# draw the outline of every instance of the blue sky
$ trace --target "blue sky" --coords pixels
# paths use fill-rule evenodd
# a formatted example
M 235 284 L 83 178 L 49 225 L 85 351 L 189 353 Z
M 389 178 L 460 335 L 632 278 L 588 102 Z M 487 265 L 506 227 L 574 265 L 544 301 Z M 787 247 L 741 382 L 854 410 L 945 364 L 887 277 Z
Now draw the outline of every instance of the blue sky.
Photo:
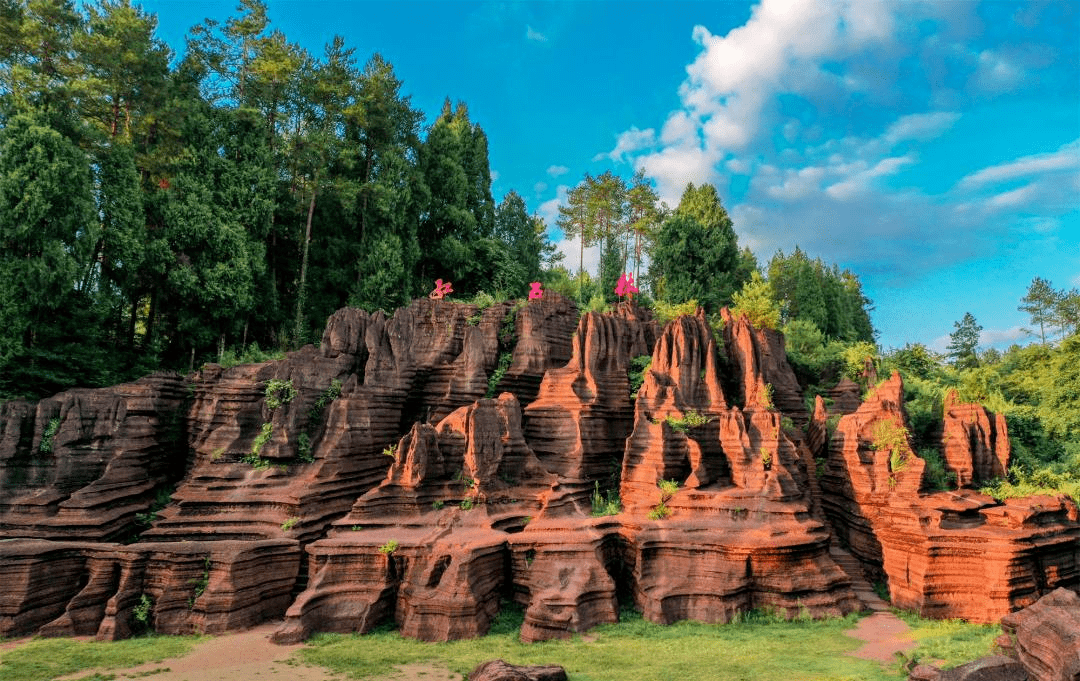
M 715 184 L 741 238 L 765 264 L 776 250 L 802 250 L 856 272 L 876 307 L 872 317 L 885 349 L 919 341 L 943 350 L 954 323 L 970 310 L 983 327 L 984 346 L 1029 341 L 1019 329 L 1028 321 L 1016 308 L 1033 277 L 1042 276 L 1058 288 L 1080 287 L 1080 2 L 886 2 L 882 0 L 762 2 L 350 2 L 269 0 L 270 25 L 317 55 L 334 34 L 342 34 L 362 62 L 378 51 L 393 64 L 414 106 L 434 117 L 446 97 L 463 102 L 488 135 L 496 201 L 513 188 L 552 226 L 559 201 L 586 174 L 611 169 L 628 178 L 640 167 L 672 206 L 687 182 Z M 235 3 L 161 0 L 142 5 L 159 16 L 159 35 L 181 53 L 185 31 L 206 16 L 222 21 L 234 14 Z M 576 266 L 577 244 L 563 241 L 561 247 Z

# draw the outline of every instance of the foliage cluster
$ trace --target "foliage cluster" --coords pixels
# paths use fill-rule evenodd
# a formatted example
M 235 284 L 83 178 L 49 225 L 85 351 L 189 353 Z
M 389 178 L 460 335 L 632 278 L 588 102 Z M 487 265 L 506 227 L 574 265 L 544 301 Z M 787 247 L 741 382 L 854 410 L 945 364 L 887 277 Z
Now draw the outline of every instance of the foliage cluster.
M 636 400 L 639 391 L 644 381 L 645 376 L 651 365 L 652 358 L 651 355 L 641 355 L 631 359 L 628 374 L 631 400 Z
M 484 398 L 491 398 L 495 397 L 495 393 L 498 385 L 509 368 L 512 362 L 513 357 L 512 352 L 502 352 L 499 356 L 497 365 L 488 379 L 488 387 Z
M 273 410 L 288 404 L 298 395 L 297 391 L 291 379 L 284 380 L 278 379 L 271 379 L 267 383 L 265 390 L 265 403 L 268 409 Z
M 591 497 L 591 516 L 596 517 L 617 515 L 622 511 L 621 502 L 617 490 L 611 489 L 601 492 L 598 480 L 594 485 L 594 490 Z
M 41 440 L 38 448 L 40 453 L 47 454 L 53 452 L 53 440 L 60 427 L 61 420 L 58 418 L 52 418 L 49 422 L 43 432 Z
M 669 415 L 662 420 L 653 420 L 654 424 L 666 423 L 669 427 L 678 432 L 682 433 L 686 433 L 689 428 L 701 426 L 708 422 L 709 419 L 695 410 L 691 409 L 686 411 L 682 417 L 677 417 Z

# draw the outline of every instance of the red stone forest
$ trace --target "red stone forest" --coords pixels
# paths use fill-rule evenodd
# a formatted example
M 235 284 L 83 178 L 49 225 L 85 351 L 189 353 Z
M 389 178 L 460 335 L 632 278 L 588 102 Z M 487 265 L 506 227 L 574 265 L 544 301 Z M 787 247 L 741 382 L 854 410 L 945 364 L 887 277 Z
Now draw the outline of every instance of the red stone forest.
M 742 248 L 714 187 L 688 185 L 676 207 L 663 205 L 643 177 L 587 176 L 570 192 L 557 225 L 581 246 L 600 246 L 598 272 L 558 262 L 543 223 L 514 191 L 493 200 L 485 134 L 462 104 L 450 104 L 425 128 L 386 59 L 359 56 L 339 38 L 312 56 L 270 26 L 259 0 L 245 0 L 229 20 L 192 27 L 184 55 L 173 55 L 155 34 L 156 18 L 122 1 L 82 6 L 59 0 L 7 0 L 0 4 L 0 533 L 0 638 L 35 633 L 125 638 L 145 627 L 164 633 L 219 632 L 282 619 L 274 640 L 294 643 L 318 631 L 367 631 L 390 619 L 410 638 L 445 640 L 483 635 L 507 600 L 524 608 L 523 641 L 559 638 L 617 620 L 623 603 L 655 622 L 724 622 L 755 608 L 822 617 L 859 609 L 852 578 L 836 561 L 845 554 L 899 606 L 930 616 L 995 622 L 1059 587 L 1080 588 L 1080 346 L 1077 296 L 1037 277 L 1018 306 L 1031 315 L 1032 342 L 1003 352 L 979 349 L 977 320 L 958 320 L 945 356 L 917 344 L 886 350 L 876 347 L 869 302 L 856 275 L 796 250 L 762 262 Z

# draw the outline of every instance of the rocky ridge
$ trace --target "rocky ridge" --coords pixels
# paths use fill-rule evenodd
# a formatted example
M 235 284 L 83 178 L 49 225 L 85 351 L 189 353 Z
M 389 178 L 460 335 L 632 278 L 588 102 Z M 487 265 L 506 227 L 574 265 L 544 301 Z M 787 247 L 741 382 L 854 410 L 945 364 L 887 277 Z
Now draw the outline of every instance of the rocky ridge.
M 847 576 L 828 553 L 836 534 L 871 573 L 887 574 L 894 599 L 930 614 L 991 619 L 1032 601 L 1049 588 L 1078 585 L 1076 505 L 1062 498 L 999 504 L 968 489 L 930 493 L 918 457 L 904 450 L 902 470 L 870 446 L 876 422 L 904 423 L 896 377 L 832 427 L 821 401 L 810 416 L 784 353 L 783 337 L 725 313 L 723 333 L 714 333 L 701 314 L 679 318 L 660 330 L 646 310 L 624 303 L 608 314 L 579 314 L 571 302 L 551 292 L 542 300 L 486 307 L 421 299 L 389 316 L 345 308 L 331 316 L 319 348 L 308 346 L 276 362 L 225 369 L 213 364 L 188 377 L 154 376 L 132 384 L 0 406 L 0 531 L 0 581 L 17 586 L 0 597 L 0 636 L 90 634 L 109 639 L 129 636 L 137 612 L 161 633 L 221 632 L 284 616 L 276 641 L 297 641 L 316 631 L 364 631 L 393 618 L 405 635 L 428 641 L 483 635 L 505 598 L 524 606 L 523 641 L 563 637 L 618 618 L 619 603 L 630 601 L 652 621 L 667 623 L 688 618 L 720 623 L 749 608 L 770 607 L 787 613 L 842 614 L 860 607 Z M 947 464 L 963 485 L 1006 467 L 1008 454 L 1003 420 L 952 400 L 946 413 Z M 963 589 L 977 576 L 956 574 L 954 554 L 973 542 L 992 544 L 991 567 L 1008 575 L 977 599 Z M 628 371 L 633 356 L 653 356 L 636 400 L 631 400 Z M 593 517 L 592 496 L 618 493 L 622 506 L 615 515 Z M 150 507 L 156 493 L 176 485 L 169 504 L 158 512 Z

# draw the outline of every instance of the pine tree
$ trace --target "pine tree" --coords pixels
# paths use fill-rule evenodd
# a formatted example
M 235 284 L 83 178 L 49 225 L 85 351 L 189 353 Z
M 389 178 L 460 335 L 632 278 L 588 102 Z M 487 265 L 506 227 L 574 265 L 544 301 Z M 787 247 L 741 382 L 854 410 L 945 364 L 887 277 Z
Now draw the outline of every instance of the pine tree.
M 960 368 L 971 368 L 977 366 L 978 362 L 977 351 L 980 333 L 984 327 L 979 326 L 971 312 L 966 312 L 962 320 L 954 323 L 955 331 L 950 334 L 950 341 L 947 347 L 947 356 L 954 358 L 954 365 Z
M 1039 277 L 1035 277 L 1032 282 L 1018 309 L 1029 314 L 1032 325 L 1038 325 L 1041 344 L 1046 345 L 1046 326 L 1055 323 L 1055 314 L 1061 294 L 1053 289 L 1050 282 Z

